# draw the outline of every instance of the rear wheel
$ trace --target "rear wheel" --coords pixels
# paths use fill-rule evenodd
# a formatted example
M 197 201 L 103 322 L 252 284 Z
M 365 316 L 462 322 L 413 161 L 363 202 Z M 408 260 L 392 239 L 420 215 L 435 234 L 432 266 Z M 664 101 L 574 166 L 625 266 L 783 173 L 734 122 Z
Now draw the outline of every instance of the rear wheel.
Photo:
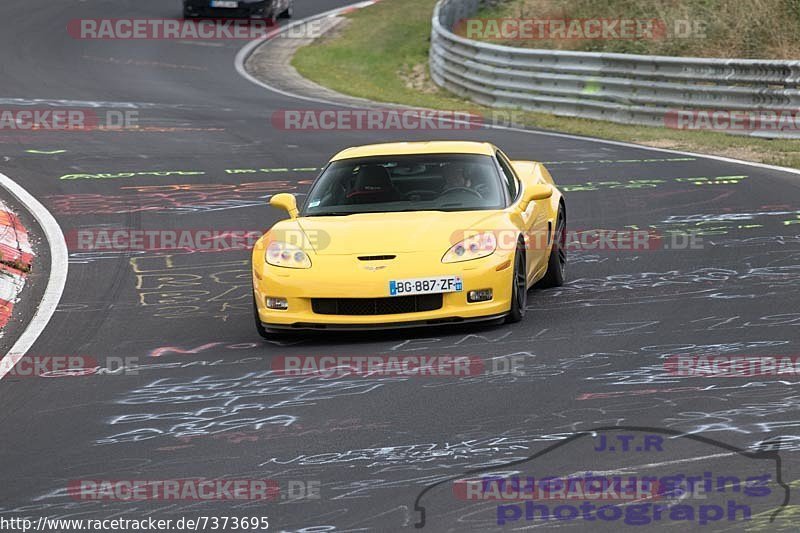
M 524 318 L 527 302 L 527 283 L 526 260 L 523 246 L 518 245 L 515 256 L 514 267 L 512 278 L 512 292 L 510 310 L 505 320 L 506 323 L 518 323 Z
M 289 2 L 285 11 L 281 12 L 278 16 L 280 18 L 288 19 L 293 17 L 293 0 L 289 0 Z
M 566 217 L 562 208 L 559 208 L 556 224 L 556 228 L 553 239 L 553 243 L 548 263 L 547 271 L 545 275 L 539 283 L 542 288 L 562 286 L 565 280 L 566 265 L 567 261 L 566 248 Z

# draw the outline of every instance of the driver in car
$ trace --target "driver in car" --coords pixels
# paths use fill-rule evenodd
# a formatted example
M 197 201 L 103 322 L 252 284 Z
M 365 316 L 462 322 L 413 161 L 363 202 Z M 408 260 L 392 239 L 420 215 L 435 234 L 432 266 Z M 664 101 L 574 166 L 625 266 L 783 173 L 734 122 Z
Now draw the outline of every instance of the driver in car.
M 452 163 L 445 166 L 443 170 L 443 175 L 445 182 L 440 195 L 462 192 L 482 198 L 486 196 L 487 188 L 485 184 L 479 181 L 477 184 L 467 177 L 467 168 L 460 164 L 456 163 Z
M 465 170 L 462 165 L 454 164 L 449 164 L 444 167 L 443 176 L 444 174 L 445 183 L 443 191 L 447 191 L 452 189 L 465 188 L 469 188 L 471 184 L 469 179 L 467 179 Z

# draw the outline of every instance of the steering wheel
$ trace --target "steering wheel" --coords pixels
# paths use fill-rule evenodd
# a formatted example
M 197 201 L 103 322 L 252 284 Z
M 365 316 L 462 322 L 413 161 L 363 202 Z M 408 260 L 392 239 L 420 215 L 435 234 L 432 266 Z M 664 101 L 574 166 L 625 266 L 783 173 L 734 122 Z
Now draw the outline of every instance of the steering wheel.
M 476 191 L 470 188 L 464 187 L 454 187 L 443 191 L 439 196 L 442 197 L 456 193 L 468 193 L 480 199 L 483 199 L 482 195 Z
M 410 200 L 430 200 L 434 199 L 438 196 L 437 192 L 425 189 L 423 190 L 412 190 L 404 194 Z

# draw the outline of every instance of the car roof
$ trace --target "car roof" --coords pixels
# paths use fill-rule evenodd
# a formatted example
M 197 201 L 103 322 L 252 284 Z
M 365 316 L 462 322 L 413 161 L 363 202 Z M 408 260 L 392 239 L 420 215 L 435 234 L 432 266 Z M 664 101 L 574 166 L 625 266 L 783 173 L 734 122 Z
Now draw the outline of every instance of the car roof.
M 427 142 L 403 142 L 376 144 L 347 148 L 334 156 L 330 161 L 335 161 L 354 158 L 377 156 L 409 155 L 420 154 L 463 154 L 494 155 L 496 149 L 491 143 L 466 141 L 431 141 Z

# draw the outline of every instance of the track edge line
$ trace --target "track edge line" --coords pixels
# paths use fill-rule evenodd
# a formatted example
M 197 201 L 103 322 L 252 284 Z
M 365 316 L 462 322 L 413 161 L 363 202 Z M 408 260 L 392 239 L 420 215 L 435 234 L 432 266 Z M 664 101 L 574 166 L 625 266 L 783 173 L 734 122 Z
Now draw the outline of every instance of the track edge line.
M 50 269 L 48 282 L 43 295 L 34 314 L 25 329 L 4 357 L 0 360 L 4 362 L 0 367 L 0 380 L 13 369 L 18 362 L 27 352 L 47 326 L 61 299 L 66 283 L 68 272 L 68 252 L 66 242 L 61 228 L 56 220 L 43 204 L 20 185 L 4 174 L 0 172 L 0 186 L 10 193 L 35 219 L 42 228 L 50 248 Z M 5 363 L 10 358 L 10 364 Z

